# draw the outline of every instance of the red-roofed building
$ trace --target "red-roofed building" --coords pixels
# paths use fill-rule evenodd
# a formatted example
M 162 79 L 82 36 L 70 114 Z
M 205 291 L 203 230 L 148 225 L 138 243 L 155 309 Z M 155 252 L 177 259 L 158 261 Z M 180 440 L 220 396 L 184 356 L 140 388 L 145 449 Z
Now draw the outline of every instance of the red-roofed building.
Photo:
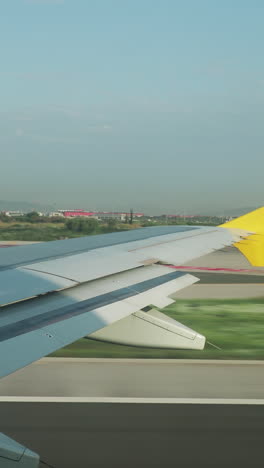
M 97 217 L 95 213 L 94 212 L 90 212 L 81 210 L 75 210 L 73 211 L 64 211 L 63 213 L 64 217 L 68 218 L 69 217 Z

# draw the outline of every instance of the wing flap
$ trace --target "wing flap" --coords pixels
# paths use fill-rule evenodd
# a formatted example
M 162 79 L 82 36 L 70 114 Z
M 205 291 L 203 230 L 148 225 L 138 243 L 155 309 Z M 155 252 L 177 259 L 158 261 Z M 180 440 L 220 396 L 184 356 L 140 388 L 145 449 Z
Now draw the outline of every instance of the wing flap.
M 91 339 L 115 343 L 124 345 L 146 347 L 169 349 L 203 349 L 205 344 L 205 337 L 154 309 L 147 312 L 143 311 L 136 312 L 92 334 L 87 338 Z
M 92 333 L 134 313 L 153 302 L 158 305 L 162 296 L 164 305 L 166 304 L 168 295 L 179 289 L 178 280 L 182 284 L 182 278 L 186 275 L 188 284 L 198 280 L 194 277 L 177 272 L 162 274 L 167 268 L 158 266 L 141 268 L 141 278 L 146 277 L 146 270 L 150 269 L 147 274 L 148 277 L 153 276 L 140 282 L 135 282 L 138 275 L 126 273 L 126 278 L 116 278 L 110 283 L 109 279 L 101 280 L 99 285 L 92 283 L 54 294 L 53 297 L 44 296 L 26 302 L 3 307 L 3 320 L 5 324 L 0 327 L 0 376 L 6 375 L 88 334 Z M 77 300 L 76 291 L 79 287 L 83 291 L 78 293 L 82 296 L 82 300 Z M 100 289 L 109 290 L 103 294 L 97 294 Z M 122 286 L 128 282 L 130 286 Z M 70 295 L 75 290 L 75 296 Z

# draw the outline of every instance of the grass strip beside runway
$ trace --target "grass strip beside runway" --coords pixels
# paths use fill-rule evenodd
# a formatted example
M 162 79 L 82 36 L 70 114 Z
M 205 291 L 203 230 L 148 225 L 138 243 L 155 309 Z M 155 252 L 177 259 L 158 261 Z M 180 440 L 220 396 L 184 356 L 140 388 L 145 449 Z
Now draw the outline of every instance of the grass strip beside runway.
M 214 348 L 207 343 L 204 351 L 180 350 L 163 350 L 128 347 L 82 339 L 56 352 L 51 356 L 64 357 L 136 358 L 162 358 L 223 359 L 264 359 L 264 297 L 251 299 L 226 299 L 180 300 L 163 310 L 167 315 L 205 335 L 208 341 L 221 349 Z

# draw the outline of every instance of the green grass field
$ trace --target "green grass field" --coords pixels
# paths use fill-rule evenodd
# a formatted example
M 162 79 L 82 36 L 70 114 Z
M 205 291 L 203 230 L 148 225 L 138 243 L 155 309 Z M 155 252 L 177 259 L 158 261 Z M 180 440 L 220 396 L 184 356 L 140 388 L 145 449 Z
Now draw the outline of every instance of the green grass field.
M 237 300 L 180 300 L 163 310 L 167 315 L 205 335 L 208 341 L 204 351 L 172 350 L 162 350 L 128 347 L 82 339 L 71 345 L 54 353 L 53 356 L 68 357 L 97 357 L 120 358 L 181 358 L 214 359 L 264 359 L 264 298 Z M 222 349 L 219 350 L 209 345 L 208 342 L 212 343 Z
M 104 233 L 113 231 L 124 230 L 130 230 L 128 229 L 139 227 L 137 223 L 133 225 L 119 224 L 112 229 L 103 224 L 100 224 L 95 232 L 91 233 L 83 232 L 78 232 L 67 229 L 66 223 L 30 223 L 16 222 L 9 224 L 0 222 L 0 241 L 34 241 L 42 242 L 73 238 Z
M 2 223 L 0 226 L 0 240 L 3 241 L 37 241 L 42 242 L 81 236 L 85 234 L 80 234 L 74 233 L 70 231 L 65 228 L 64 224 L 47 223 L 39 224 L 20 223 L 16 223 L 8 225 Z

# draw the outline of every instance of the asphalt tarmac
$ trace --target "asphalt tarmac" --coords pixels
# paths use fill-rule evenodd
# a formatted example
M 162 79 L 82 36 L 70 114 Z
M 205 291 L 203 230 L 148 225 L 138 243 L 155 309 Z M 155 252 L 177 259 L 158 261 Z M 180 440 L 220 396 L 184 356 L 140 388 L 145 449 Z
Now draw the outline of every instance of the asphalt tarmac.
M 0 396 L 86 397 L 143 398 L 211 398 L 264 399 L 264 361 L 227 361 L 155 359 L 80 359 L 46 358 L 2 379 L 0 383 Z
M 239 250 L 232 246 L 230 247 L 226 247 L 190 261 L 185 264 L 185 265 L 194 267 L 195 266 L 201 267 L 218 268 L 243 269 L 247 269 L 264 274 L 264 267 L 258 267 L 252 266 Z
M 169 468 L 213 468 L 263 468 L 264 436 L 264 405 L 237 405 L 137 404 L 116 404 L 100 403 L 96 404 L 44 403 L 0 403 L 1 430 L 40 454 L 41 458 L 56 468 L 148 468 L 152 467 Z
M 180 291 L 175 295 L 175 299 L 205 299 L 209 298 L 214 299 L 224 299 L 262 297 L 264 296 L 264 267 L 253 267 L 242 254 L 235 247 L 228 247 L 194 260 L 179 268 L 179 269 L 195 276 L 201 280 L 199 282 L 191 286 Z
M 204 272 L 198 271 L 189 271 L 187 272 L 195 276 L 201 280 L 197 285 L 198 286 L 202 284 L 210 285 L 213 284 L 221 284 L 226 285 L 243 284 L 243 285 L 247 284 L 251 285 L 252 284 L 264 285 L 264 274 L 259 275 L 261 274 L 231 273 Z M 180 291 L 179 291 L 175 297 L 179 295 Z M 192 286 L 187 289 L 195 286 L 195 285 Z M 207 290 L 209 291 L 210 286 Z

